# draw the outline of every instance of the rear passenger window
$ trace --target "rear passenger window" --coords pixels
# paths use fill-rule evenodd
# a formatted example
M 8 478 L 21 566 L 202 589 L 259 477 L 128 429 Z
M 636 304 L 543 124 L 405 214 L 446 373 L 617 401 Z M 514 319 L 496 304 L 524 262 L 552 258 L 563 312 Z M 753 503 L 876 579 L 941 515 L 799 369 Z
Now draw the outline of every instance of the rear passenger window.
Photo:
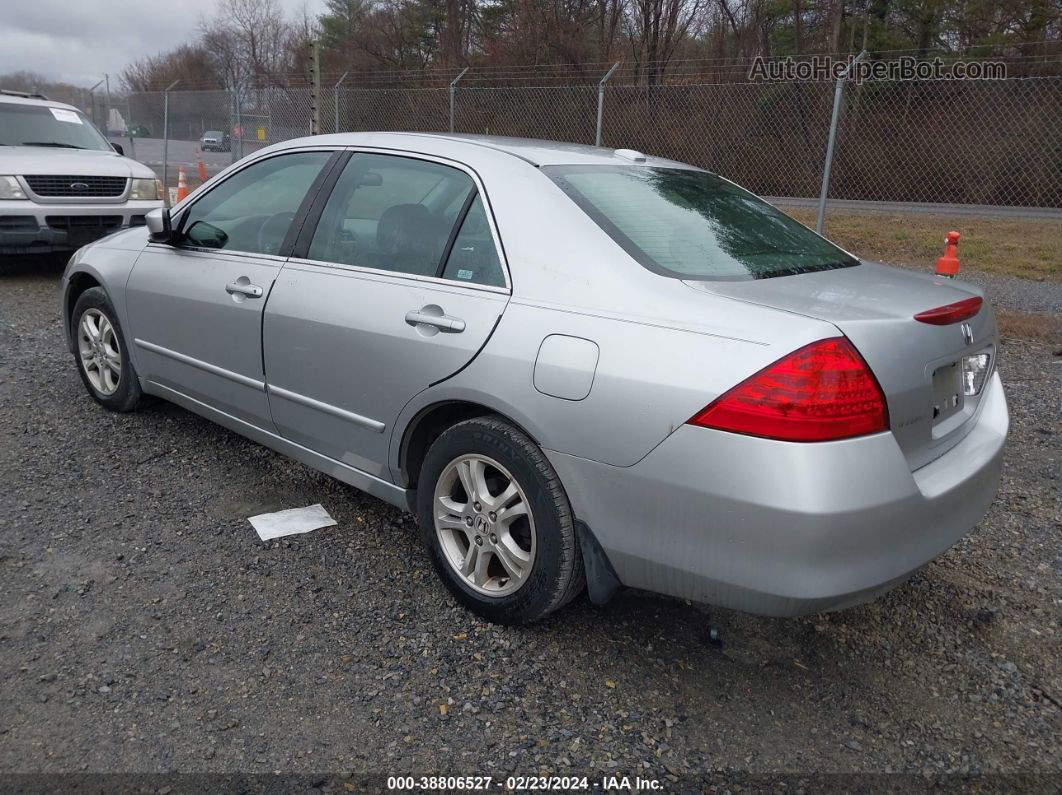
M 425 276 L 436 276 L 456 221 L 468 197 L 476 189 L 473 181 L 464 171 L 432 162 L 396 156 L 364 154 L 355 156 L 349 161 L 326 204 L 307 253 L 310 259 Z
M 503 287 L 505 283 L 503 272 L 481 197 L 477 195 L 470 206 L 450 253 L 443 274 L 444 278 L 484 285 Z

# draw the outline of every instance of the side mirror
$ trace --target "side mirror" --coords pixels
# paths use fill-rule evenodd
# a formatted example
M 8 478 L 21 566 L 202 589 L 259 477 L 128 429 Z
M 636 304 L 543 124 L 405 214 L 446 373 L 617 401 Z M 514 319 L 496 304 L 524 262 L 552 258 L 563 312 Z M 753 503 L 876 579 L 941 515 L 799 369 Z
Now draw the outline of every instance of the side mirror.
M 228 241 L 228 236 L 225 231 L 203 220 L 195 221 L 184 233 L 183 238 L 192 245 L 205 248 L 218 249 L 224 248 Z
M 168 208 L 161 207 L 152 210 L 147 213 L 145 217 L 145 223 L 149 231 L 149 240 L 152 242 L 163 243 L 173 243 L 173 235 L 170 214 Z
M 124 149 L 120 144 L 111 142 L 111 147 L 120 155 L 124 155 Z

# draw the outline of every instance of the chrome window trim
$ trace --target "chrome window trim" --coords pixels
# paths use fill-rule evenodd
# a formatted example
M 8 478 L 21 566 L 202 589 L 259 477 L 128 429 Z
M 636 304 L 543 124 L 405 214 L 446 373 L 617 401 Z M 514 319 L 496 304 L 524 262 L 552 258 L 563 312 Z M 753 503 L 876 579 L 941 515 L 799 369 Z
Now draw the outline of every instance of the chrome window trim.
M 501 296 L 511 296 L 511 291 L 507 288 L 461 282 L 454 280 L 375 268 L 301 258 L 288 258 L 285 267 L 294 266 L 304 266 L 348 272 L 354 275 L 362 275 L 374 277 L 384 277 L 381 281 L 388 281 L 393 278 L 408 281 L 423 282 L 427 284 L 441 287 L 458 288 L 462 290 L 473 290 Z
M 456 280 L 422 276 L 361 266 L 315 260 L 305 258 L 289 261 L 310 265 L 358 270 L 370 273 L 404 277 L 432 282 L 438 284 L 453 285 L 468 289 L 476 289 L 512 295 L 512 281 L 508 262 L 498 229 L 493 209 L 483 181 L 476 170 L 462 162 L 443 156 L 403 149 L 395 149 L 383 147 L 355 146 L 345 146 L 341 148 L 354 154 L 377 154 L 433 162 L 463 171 L 473 180 L 478 194 L 482 197 L 491 234 L 502 268 L 505 286 L 499 287 L 462 282 Z
M 165 243 L 158 243 L 149 241 L 146 248 L 162 249 L 167 251 L 201 255 L 212 258 L 231 256 L 239 260 L 250 259 L 274 263 L 280 268 L 288 259 L 282 256 L 267 254 L 260 254 L 240 250 L 218 249 L 188 246 L 175 246 Z

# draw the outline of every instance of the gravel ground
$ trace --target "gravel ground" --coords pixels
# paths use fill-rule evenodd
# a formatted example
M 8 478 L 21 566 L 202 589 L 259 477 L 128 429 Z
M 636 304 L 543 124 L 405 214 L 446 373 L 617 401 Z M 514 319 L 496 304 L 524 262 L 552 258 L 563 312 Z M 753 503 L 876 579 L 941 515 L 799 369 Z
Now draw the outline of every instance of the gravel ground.
M 997 309 L 1031 313 L 1048 313 L 1062 316 L 1062 282 L 1055 281 L 1024 279 L 997 273 L 993 273 L 962 267 L 958 279 L 981 287 Z M 903 266 L 923 272 L 928 272 L 924 266 Z
M 543 624 L 524 629 L 496 628 L 455 607 L 429 569 L 408 515 L 162 402 L 131 416 L 110 415 L 87 397 L 61 340 L 54 270 L 7 274 L 0 283 L 0 772 L 201 771 L 315 773 L 305 784 L 350 792 L 361 774 L 636 774 L 661 780 L 668 791 L 702 791 L 735 775 L 892 772 L 944 775 L 997 774 L 977 780 L 991 788 L 1050 791 L 1062 773 L 1062 671 L 1059 664 L 1062 361 L 1043 345 L 1008 341 L 1002 370 L 1012 408 L 1012 432 L 1001 493 L 977 532 L 883 599 L 845 612 L 784 621 L 713 610 L 725 641 L 721 650 L 707 645 L 705 609 L 644 594 L 624 593 L 604 608 L 578 602 Z M 322 502 L 339 526 L 263 544 L 245 520 L 254 513 Z

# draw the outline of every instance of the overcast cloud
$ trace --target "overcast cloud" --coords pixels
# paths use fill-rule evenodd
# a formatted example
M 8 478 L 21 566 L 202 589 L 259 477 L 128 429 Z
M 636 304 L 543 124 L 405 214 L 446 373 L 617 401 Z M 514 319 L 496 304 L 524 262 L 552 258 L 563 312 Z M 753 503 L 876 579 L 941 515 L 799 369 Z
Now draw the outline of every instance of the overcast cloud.
M 0 74 L 23 70 L 37 71 L 49 79 L 89 87 L 110 73 L 113 86 L 117 86 L 117 76 L 127 64 L 146 55 L 153 55 L 196 38 L 201 17 L 214 15 L 218 0 L 0 0 Z M 323 0 L 278 0 L 288 14 L 301 13 L 304 4 L 314 16 L 323 8 Z

